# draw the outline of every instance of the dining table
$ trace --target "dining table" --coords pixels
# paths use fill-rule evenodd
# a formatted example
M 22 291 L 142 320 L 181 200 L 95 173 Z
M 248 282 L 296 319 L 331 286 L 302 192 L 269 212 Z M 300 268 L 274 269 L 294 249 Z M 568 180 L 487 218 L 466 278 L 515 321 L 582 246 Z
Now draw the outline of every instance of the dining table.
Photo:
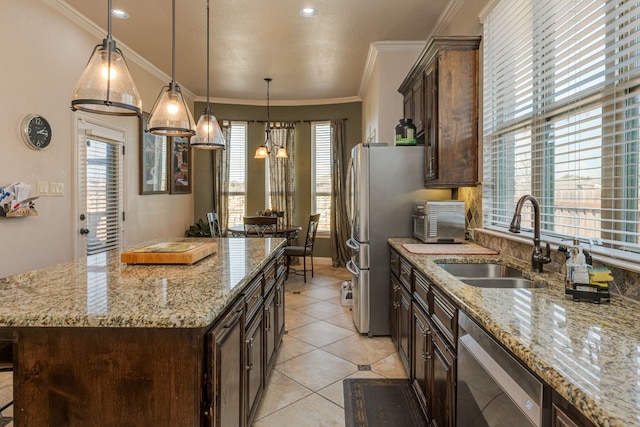
M 298 225 L 286 225 L 282 226 L 278 225 L 276 233 L 275 231 L 267 228 L 263 230 L 262 237 L 283 237 L 290 241 L 296 239 L 302 227 Z M 227 230 L 232 237 L 244 237 L 246 236 L 244 224 L 230 226 Z M 248 231 L 249 236 L 259 236 L 255 228 Z

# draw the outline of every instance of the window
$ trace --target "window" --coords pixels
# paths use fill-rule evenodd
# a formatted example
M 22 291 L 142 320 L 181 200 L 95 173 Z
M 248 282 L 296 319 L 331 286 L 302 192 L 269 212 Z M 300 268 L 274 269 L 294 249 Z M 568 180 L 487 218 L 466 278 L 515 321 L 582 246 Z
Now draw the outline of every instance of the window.
M 330 122 L 315 122 L 311 123 L 312 147 L 311 201 L 312 204 L 311 209 L 312 213 L 320 213 L 320 219 L 318 227 L 318 232 L 324 232 L 328 233 L 330 229 L 332 180 L 331 127 Z
M 545 235 L 561 239 L 575 237 L 598 244 L 606 253 L 638 260 L 640 251 L 640 231 L 638 227 L 639 154 L 640 58 L 638 43 L 640 32 L 640 4 L 621 0 L 613 1 L 599 0 L 579 1 L 551 0 L 543 2 L 532 0 L 510 1 L 502 0 L 488 14 L 484 23 L 484 162 L 483 201 L 484 223 L 487 228 L 507 230 L 517 201 L 524 194 L 533 194 L 541 204 L 542 231 Z M 523 216 L 523 226 L 531 226 L 532 216 Z
M 246 200 L 247 164 L 247 122 L 233 122 L 230 124 L 229 138 L 226 149 L 230 151 L 228 207 L 229 221 L 229 226 L 240 225 L 245 214 Z

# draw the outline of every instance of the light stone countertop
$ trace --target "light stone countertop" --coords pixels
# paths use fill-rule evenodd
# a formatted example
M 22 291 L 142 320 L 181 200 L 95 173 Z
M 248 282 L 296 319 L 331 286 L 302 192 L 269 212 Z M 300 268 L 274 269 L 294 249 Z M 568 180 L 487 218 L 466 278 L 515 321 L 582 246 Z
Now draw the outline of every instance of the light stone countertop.
M 120 262 L 120 251 L 116 250 L 0 279 L 0 327 L 121 327 L 144 328 L 197 328 L 211 324 L 275 255 L 277 250 L 285 246 L 286 240 L 278 238 L 230 238 L 208 239 L 163 238 L 139 244 L 125 250 L 133 249 L 160 242 L 177 241 L 212 241 L 217 243 L 217 252 L 191 265 L 128 265 Z
M 435 283 L 457 304 L 534 372 L 596 424 L 600 426 L 640 426 L 640 303 L 624 297 L 612 294 L 610 303 L 600 305 L 587 302 L 575 302 L 564 294 L 564 277 L 556 273 L 533 274 L 528 260 L 524 261 L 501 255 L 418 255 L 410 253 L 401 246 L 405 243 L 419 243 L 412 239 L 389 239 L 390 245 Z M 542 288 L 530 289 L 493 289 L 473 287 L 463 283 L 438 266 L 436 262 L 497 262 L 515 267 L 523 271 L 525 276 L 546 285 Z

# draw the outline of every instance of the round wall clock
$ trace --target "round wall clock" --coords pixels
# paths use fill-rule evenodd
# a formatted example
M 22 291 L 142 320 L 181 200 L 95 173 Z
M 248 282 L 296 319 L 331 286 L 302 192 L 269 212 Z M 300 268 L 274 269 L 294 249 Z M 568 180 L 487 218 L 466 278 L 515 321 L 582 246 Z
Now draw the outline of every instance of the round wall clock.
M 35 114 L 29 114 L 23 119 L 21 128 L 22 130 L 22 136 L 25 143 L 31 148 L 35 150 L 41 150 L 47 148 L 51 142 L 52 138 L 52 131 L 49 122 L 42 116 Z

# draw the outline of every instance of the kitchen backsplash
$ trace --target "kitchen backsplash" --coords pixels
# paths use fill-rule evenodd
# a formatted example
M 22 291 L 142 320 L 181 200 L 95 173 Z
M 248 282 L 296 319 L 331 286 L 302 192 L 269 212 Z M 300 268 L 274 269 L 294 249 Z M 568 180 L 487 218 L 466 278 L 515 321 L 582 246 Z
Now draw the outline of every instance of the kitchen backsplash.
M 486 233 L 481 229 L 474 229 L 474 241 L 482 246 L 497 250 L 503 254 L 524 260 L 530 259 L 532 249 L 531 245 L 514 241 L 492 234 Z M 611 270 L 614 281 L 609 289 L 610 293 L 624 296 L 640 302 L 640 273 L 634 272 L 611 266 L 594 261 L 594 267 L 607 267 Z M 545 270 L 558 272 L 564 274 L 565 272 L 565 255 L 557 251 L 552 251 L 552 262 L 544 266 Z

